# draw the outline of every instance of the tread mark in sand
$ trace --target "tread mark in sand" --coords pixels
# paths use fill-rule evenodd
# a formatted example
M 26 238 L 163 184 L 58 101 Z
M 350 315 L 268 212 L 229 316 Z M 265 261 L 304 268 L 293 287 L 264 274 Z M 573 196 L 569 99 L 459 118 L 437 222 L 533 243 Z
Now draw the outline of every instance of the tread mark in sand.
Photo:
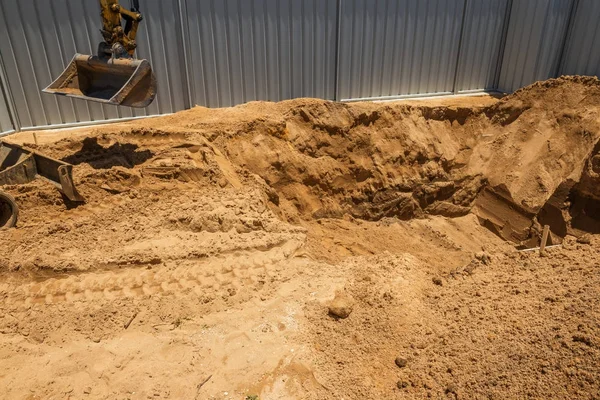
M 276 268 L 277 263 L 293 257 L 286 245 L 261 252 L 242 254 L 235 257 L 221 257 L 199 262 L 193 262 L 182 260 L 180 265 L 174 269 L 162 268 L 141 271 L 137 268 L 131 268 L 121 271 L 95 272 L 61 278 L 51 278 L 41 282 L 34 282 L 15 287 L 8 284 L 0 284 L 0 295 L 6 305 L 13 306 L 37 304 L 50 304 L 64 302 L 108 300 L 151 295 L 175 295 L 185 292 L 191 291 L 198 295 L 217 292 L 231 288 L 238 290 L 243 287 L 253 288 L 262 285 Z M 300 248 L 299 242 L 295 248 Z

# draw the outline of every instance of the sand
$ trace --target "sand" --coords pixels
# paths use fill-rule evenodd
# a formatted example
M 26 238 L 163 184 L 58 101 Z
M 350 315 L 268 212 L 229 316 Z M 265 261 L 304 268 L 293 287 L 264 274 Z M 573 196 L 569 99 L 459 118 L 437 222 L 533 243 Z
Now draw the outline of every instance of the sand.
M 52 185 L 41 180 L 2 188 L 16 198 L 22 210 L 17 228 L 0 231 L 0 360 L 0 398 L 13 399 L 259 399 L 506 398 L 597 398 L 599 394 L 600 290 L 600 81 L 594 78 L 565 77 L 534 84 L 502 99 L 464 96 L 460 99 L 341 104 L 309 98 L 276 103 L 254 102 L 232 108 L 212 109 L 198 107 L 169 116 L 90 128 L 38 133 L 38 146 L 28 131 L 7 138 L 74 164 L 74 180 L 86 203 L 67 203 Z M 553 247 L 542 257 L 538 251 L 518 251 L 540 245 L 541 226 L 550 224 Z

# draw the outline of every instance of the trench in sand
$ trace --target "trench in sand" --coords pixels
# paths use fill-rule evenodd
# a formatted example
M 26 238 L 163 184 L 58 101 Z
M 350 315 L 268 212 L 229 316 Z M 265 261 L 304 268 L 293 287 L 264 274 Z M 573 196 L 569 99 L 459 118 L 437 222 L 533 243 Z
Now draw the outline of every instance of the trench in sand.
M 591 344 L 597 337 L 597 237 L 583 245 L 570 236 L 598 232 L 600 88 L 597 79 L 567 78 L 539 83 L 497 101 L 481 105 L 415 103 L 341 104 L 307 98 L 277 103 L 256 102 L 225 109 L 196 108 L 171 116 L 40 136 L 38 150 L 75 164 L 74 179 L 87 203 L 68 208 L 54 187 L 41 180 L 5 188 L 20 204 L 22 213 L 18 228 L 1 232 L 0 279 L 2 356 L 12 368 L 2 378 L 10 397 L 24 397 L 34 392 L 44 397 L 91 392 L 90 398 L 114 398 L 138 385 L 140 397 L 221 398 L 224 391 L 241 398 L 258 393 L 261 398 L 421 398 L 460 394 L 460 398 L 522 396 L 576 398 L 580 392 L 597 393 L 597 365 Z M 544 224 L 552 225 L 553 241 L 565 237 L 564 246 L 550 250 L 551 257 L 516 251 L 510 246 L 533 246 Z M 340 288 L 357 301 L 350 317 L 333 321 L 326 306 Z M 407 357 L 409 364 L 401 370 L 393 362 L 397 356 Z M 62 355 L 40 365 L 34 361 L 53 353 Z M 576 357 L 582 370 L 573 376 L 570 362 Z M 197 385 L 212 376 L 199 392 Z M 82 377 L 81 370 L 96 371 Z
M 359 103 L 343 104 L 307 99 L 276 103 L 253 103 L 229 109 L 210 110 L 199 108 L 155 120 L 128 123 L 124 130 L 116 131 L 108 127 L 98 129 L 98 134 L 63 140 L 41 148 L 81 169 L 78 184 L 92 186 L 98 183 L 102 191 L 90 187 L 91 196 L 123 193 L 127 187 L 144 186 L 147 181 L 193 182 L 202 187 L 258 187 L 279 218 L 292 223 L 305 219 L 341 218 L 347 216 L 372 222 L 388 218 L 407 220 L 433 215 L 452 218 L 474 213 L 482 225 L 521 248 L 538 246 L 542 225 L 550 225 L 552 243 L 558 243 L 568 234 L 576 236 L 598 232 L 600 149 L 597 120 L 592 108 L 598 95 L 598 82 L 592 78 L 562 78 L 533 85 L 490 105 L 478 107 Z M 35 199 L 15 193 L 34 202 L 25 205 L 36 207 Z

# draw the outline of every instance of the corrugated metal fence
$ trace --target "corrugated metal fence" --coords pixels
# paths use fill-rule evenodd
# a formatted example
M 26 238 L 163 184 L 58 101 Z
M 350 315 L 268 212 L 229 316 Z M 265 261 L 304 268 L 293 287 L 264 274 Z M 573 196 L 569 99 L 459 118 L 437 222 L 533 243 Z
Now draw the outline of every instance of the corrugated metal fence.
M 494 90 L 497 86 L 497 74 L 499 70 L 499 60 L 501 53 L 502 45 L 506 32 L 507 26 L 506 22 L 510 8 L 509 0 L 468 0 L 466 6 L 456 85 L 453 91 L 461 93 L 484 90 Z
M 507 36 L 498 89 L 507 92 L 511 92 L 529 83 L 551 77 L 557 74 L 571 12 L 576 2 L 564 0 L 528 0 L 513 2 Z
M 464 0 L 429 1 L 413 0 L 382 0 L 378 1 L 366 0 L 346 0 L 341 3 L 338 99 L 379 98 L 402 95 L 410 95 L 428 93 L 452 93 L 464 10 Z
M 143 2 L 146 8 L 145 21 L 138 38 L 138 57 L 151 59 L 161 89 L 153 105 L 141 110 L 100 104 L 40 93 L 54 78 L 58 77 L 75 53 L 95 54 L 101 37 L 99 32 L 100 14 L 97 0 L 0 0 L 0 52 L 7 77 L 10 96 L 15 105 L 18 123 L 21 128 L 37 127 L 142 116 L 173 112 L 183 109 L 189 105 L 184 94 L 187 89 L 185 74 L 185 61 L 179 47 L 181 40 L 181 29 L 174 29 L 179 23 L 180 16 L 177 0 L 147 0 Z
M 189 74 L 192 103 L 212 107 L 230 106 L 253 100 L 270 100 L 275 101 L 299 97 L 335 98 L 337 16 L 337 0 L 185 0 L 183 4 L 186 44 L 189 63 Z
M 600 75 L 600 1 L 596 0 L 141 0 L 144 17 L 138 36 L 138 57 L 149 59 L 157 76 L 159 91 L 155 102 L 146 109 L 127 109 L 44 94 L 40 91 L 57 77 L 76 52 L 94 54 L 101 37 L 98 0 L 0 0 L 0 128 L 0 132 L 137 117 L 175 112 L 197 104 L 212 107 L 229 106 L 253 100 L 280 100 L 298 97 L 315 97 L 338 100 L 390 98 L 430 94 L 445 94 L 489 90 L 513 91 L 534 81 L 564 74 Z
M 6 135 L 15 131 L 15 126 L 12 117 L 13 113 L 9 104 L 9 100 L 6 95 L 9 92 L 3 88 L 6 86 L 6 78 L 4 75 L 4 70 L 1 63 L 1 58 L 0 61 L 0 136 Z
M 593 75 L 600 76 L 600 1 L 596 0 L 579 0 L 575 9 L 567 41 L 565 52 L 560 70 L 564 74 L 571 74 Z

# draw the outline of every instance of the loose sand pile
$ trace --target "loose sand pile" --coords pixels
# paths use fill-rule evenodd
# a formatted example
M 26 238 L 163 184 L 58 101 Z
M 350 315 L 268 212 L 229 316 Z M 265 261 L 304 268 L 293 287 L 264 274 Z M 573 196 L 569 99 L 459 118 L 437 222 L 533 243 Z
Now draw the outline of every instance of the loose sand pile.
M 600 336 L 599 314 L 600 226 L 600 81 L 594 78 L 569 77 L 537 83 L 499 100 L 463 99 L 456 105 L 437 105 L 436 101 L 340 104 L 308 98 L 276 103 L 255 102 L 226 109 L 196 108 L 169 116 L 115 125 L 44 134 L 37 149 L 75 165 L 75 182 L 87 201 L 82 205 L 67 203 L 51 185 L 42 181 L 2 188 L 14 196 L 22 209 L 18 228 L 0 232 L 0 298 L 0 358 L 5 366 L 0 382 L 4 398 L 129 398 L 242 399 L 258 395 L 260 399 L 473 398 L 593 398 L 599 394 Z M 548 251 L 547 257 L 515 249 L 538 246 L 541 226 L 551 225 L 551 242 L 564 244 Z M 24 133 L 8 138 L 16 142 L 30 141 L 31 134 Z

